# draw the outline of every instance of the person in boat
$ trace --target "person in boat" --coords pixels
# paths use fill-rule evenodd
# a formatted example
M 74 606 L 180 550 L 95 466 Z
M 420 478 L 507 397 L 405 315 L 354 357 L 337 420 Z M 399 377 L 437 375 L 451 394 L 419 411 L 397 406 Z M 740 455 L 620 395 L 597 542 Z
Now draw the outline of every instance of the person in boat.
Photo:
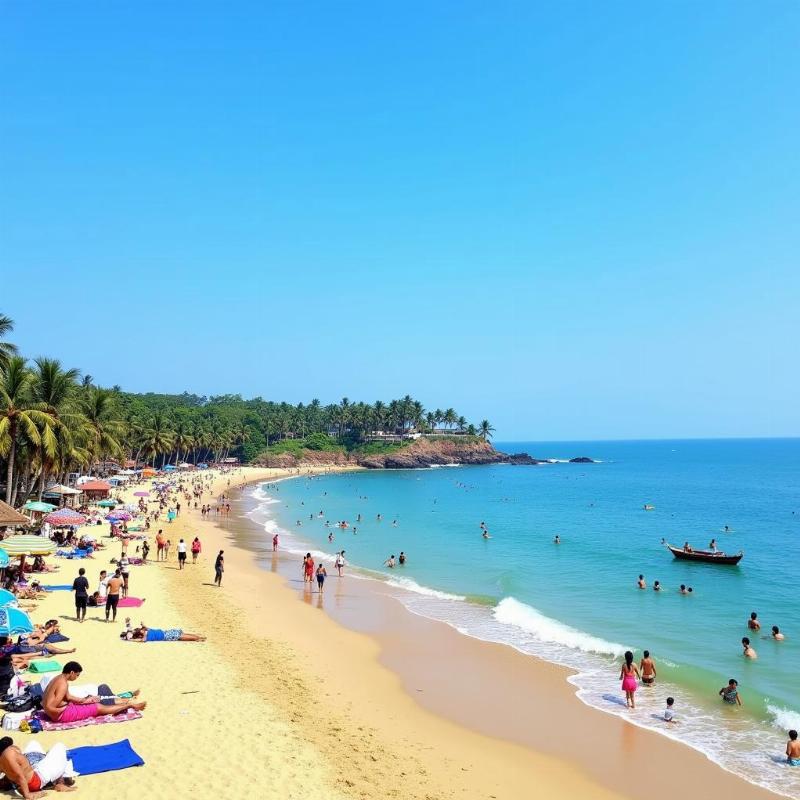
M 757 653 L 751 645 L 750 639 L 747 637 L 743 637 L 741 641 L 743 648 L 743 654 L 745 658 L 753 659 L 753 660 L 757 659 Z
M 736 679 L 730 678 L 727 686 L 720 689 L 718 693 L 726 703 L 733 705 L 735 704 L 741 706 L 743 705 L 738 690 L 738 682 Z
M 751 614 L 747 624 L 749 629 L 753 631 L 760 631 L 761 625 L 757 618 L 757 614 L 754 610 Z
M 718 552 L 717 551 L 717 546 L 716 539 L 712 538 L 711 542 L 709 544 L 709 549 L 714 553 Z
M 783 633 L 781 633 L 778 626 L 772 626 L 772 638 L 779 641 L 783 641 L 785 637 Z
M 686 541 L 683 547 L 683 551 L 687 553 L 693 553 L 693 550 L 688 541 Z
M 639 589 L 646 589 L 647 585 L 645 580 L 643 574 L 640 574 L 638 577 L 637 585 Z

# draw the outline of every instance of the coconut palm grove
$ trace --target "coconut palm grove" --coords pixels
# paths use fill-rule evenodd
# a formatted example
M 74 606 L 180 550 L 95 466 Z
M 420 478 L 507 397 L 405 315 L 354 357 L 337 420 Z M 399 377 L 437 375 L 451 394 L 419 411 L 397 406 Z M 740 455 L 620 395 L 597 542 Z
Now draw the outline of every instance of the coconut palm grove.
M 336 450 L 369 454 L 402 447 L 416 435 L 469 436 L 490 439 L 494 429 L 487 419 L 473 425 L 452 408 L 428 410 L 410 395 L 386 402 L 351 402 L 347 397 L 336 403 L 323 404 L 318 398 L 298 405 L 256 398 L 245 400 L 240 395 L 200 396 L 186 392 L 181 394 L 129 393 L 116 386 L 109 388 L 97 386 L 91 376 L 50 357 L 25 358 L 9 338 L 13 331 L 13 319 L 0 313 L 0 483 L 5 483 L 4 498 L 10 505 L 19 505 L 40 494 L 53 482 L 67 483 L 69 472 L 99 470 L 106 460 L 121 460 L 161 467 L 167 464 L 217 462 L 232 458 L 246 464 L 265 454 Z

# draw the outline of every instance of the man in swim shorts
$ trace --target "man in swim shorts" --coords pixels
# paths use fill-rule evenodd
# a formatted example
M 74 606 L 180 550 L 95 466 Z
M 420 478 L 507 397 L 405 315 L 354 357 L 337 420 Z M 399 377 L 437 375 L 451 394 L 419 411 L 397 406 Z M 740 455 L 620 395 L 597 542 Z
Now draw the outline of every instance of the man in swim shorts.
M 23 798 L 29 799 L 42 797 L 42 789 L 52 786 L 56 791 L 74 791 L 73 779 L 64 777 L 69 765 L 65 745 L 58 743 L 52 746 L 49 753 L 45 753 L 35 741 L 27 742 L 25 754 L 14 744 L 11 737 L 3 737 L 0 741 L 0 769 L 5 775 L 9 783 L 16 786 Z M 4 790 L 8 786 L 0 785 Z
M 110 613 L 113 612 L 113 621 L 115 621 L 121 588 L 123 587 L 123 579 L 118 569 L 112 577 L 108 580 L 105 613 L 106 622 L 108 622 Z
M 787 743 L 786 751 L 787 761 L 790 766 L 800 767 L 800 741 L 798 741 L 798 733 L 795 729 L 788 732 L 789 740 Z
M 82 667 L 78 662 L 70 661 L 62 668 L 62 674 L 57 676 L 47 685 L 42 701 L 42 708 L 52 722 L 68 723 L 76 722 L 99 716 L 121 713 L 129 709 L 142 710 L 146 707 L 146 703 L 125 699 L 118 699 L 111 705 L 100 704 L 98 696 L 90 696 L 83 698 L 72 696 L 69 692 L 68 683 L 74 681 L 82 674 Z
M 648 650 L 643 650 L 643 657 L 640 662 L 640 669 L 642 682 L 646 685 L 654 685 L 657 674 L 655 664 Z

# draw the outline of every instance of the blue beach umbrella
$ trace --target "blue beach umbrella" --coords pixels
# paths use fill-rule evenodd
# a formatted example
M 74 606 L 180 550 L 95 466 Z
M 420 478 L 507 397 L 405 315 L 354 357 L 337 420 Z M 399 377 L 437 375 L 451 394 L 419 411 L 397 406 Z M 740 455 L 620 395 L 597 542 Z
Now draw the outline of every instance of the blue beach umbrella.
M 16 596 L 11 592 L 4 589 L 0 589 L 0 607 L 15 604 L 17 600 Z
M 0 607 L 0 635 L 13 636 L 21 634 L 33 632 L 34 627 L 27 614 L 17 608 L 7 607 Z
M 0 569 L 7 567 L 9 564 L 9 556 L 7 552 L 0 547 Z

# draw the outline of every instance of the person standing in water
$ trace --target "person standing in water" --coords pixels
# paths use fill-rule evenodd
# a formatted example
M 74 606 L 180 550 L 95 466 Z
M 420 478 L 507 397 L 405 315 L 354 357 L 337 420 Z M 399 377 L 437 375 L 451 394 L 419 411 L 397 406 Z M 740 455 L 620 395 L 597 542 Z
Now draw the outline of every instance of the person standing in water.
M 320 563 L 316 571 L 316 578 L 318 586 L 318 590 L 321 595 L 324 591 L 324 584 L 327 573 L 324 565 Z
M 800 767 L 800 741 L 798 741 L 798 732 L 795 730 L 790 730 L 788 733 L 789 738 L 786 749 L 787 763 L 791 766 L 796 767 Z
M 643 574 L 640 574 L 638 577 L 637 585 L 639 589 L 646 589 L 647 585 Z
M 761 625 L 757 618 L 757 612 L 753 611 L 751 614 L 747 624 L 749 629 L 753 631 L 760 631 Z
M 718 693 L 722 698 L 724 702 L 732 705 L 737 704 L 741 707 L 743 705 L 738 691 L 738 682 L 736 679 L 730 678 L 727 686 L 720 689 Z
M 751 645 L 750 639 L 747 637 L 743 637 L 741 641 L 743 648 L 743 654 L 745 658 L 753 659 L 753 660 L 757 659 L 757 655 L 755 650 Z
M 639 668 L 640 668 L 642 682 L 646 685 L 654 685 L 657 673 L 655 664 L 648 650 L 643 650 L 643 657 L 640 662 Z
M 639 669 L 634 662 L 632 651 L 626 651 L 624 655 L 624 661 L 621 668 L 620 678 L 622 681 L 621 689 L 625 692 L 626 700 L 626 706 L 631 709 L 635 709 L 635 703 L 634 694 L 638 685 Z
M 405 565 L 406 561 L 406 556 L 405 554 L 402 550 L 399 555 L 399 563 L 401 566 Z
M 337 553 L 335 561 L 335 568 L 337 569 L 338 577 L 342 577 L 342 570 L 345 564 L 345 560 L 344 557 L 345 551 L 343 550 Z

